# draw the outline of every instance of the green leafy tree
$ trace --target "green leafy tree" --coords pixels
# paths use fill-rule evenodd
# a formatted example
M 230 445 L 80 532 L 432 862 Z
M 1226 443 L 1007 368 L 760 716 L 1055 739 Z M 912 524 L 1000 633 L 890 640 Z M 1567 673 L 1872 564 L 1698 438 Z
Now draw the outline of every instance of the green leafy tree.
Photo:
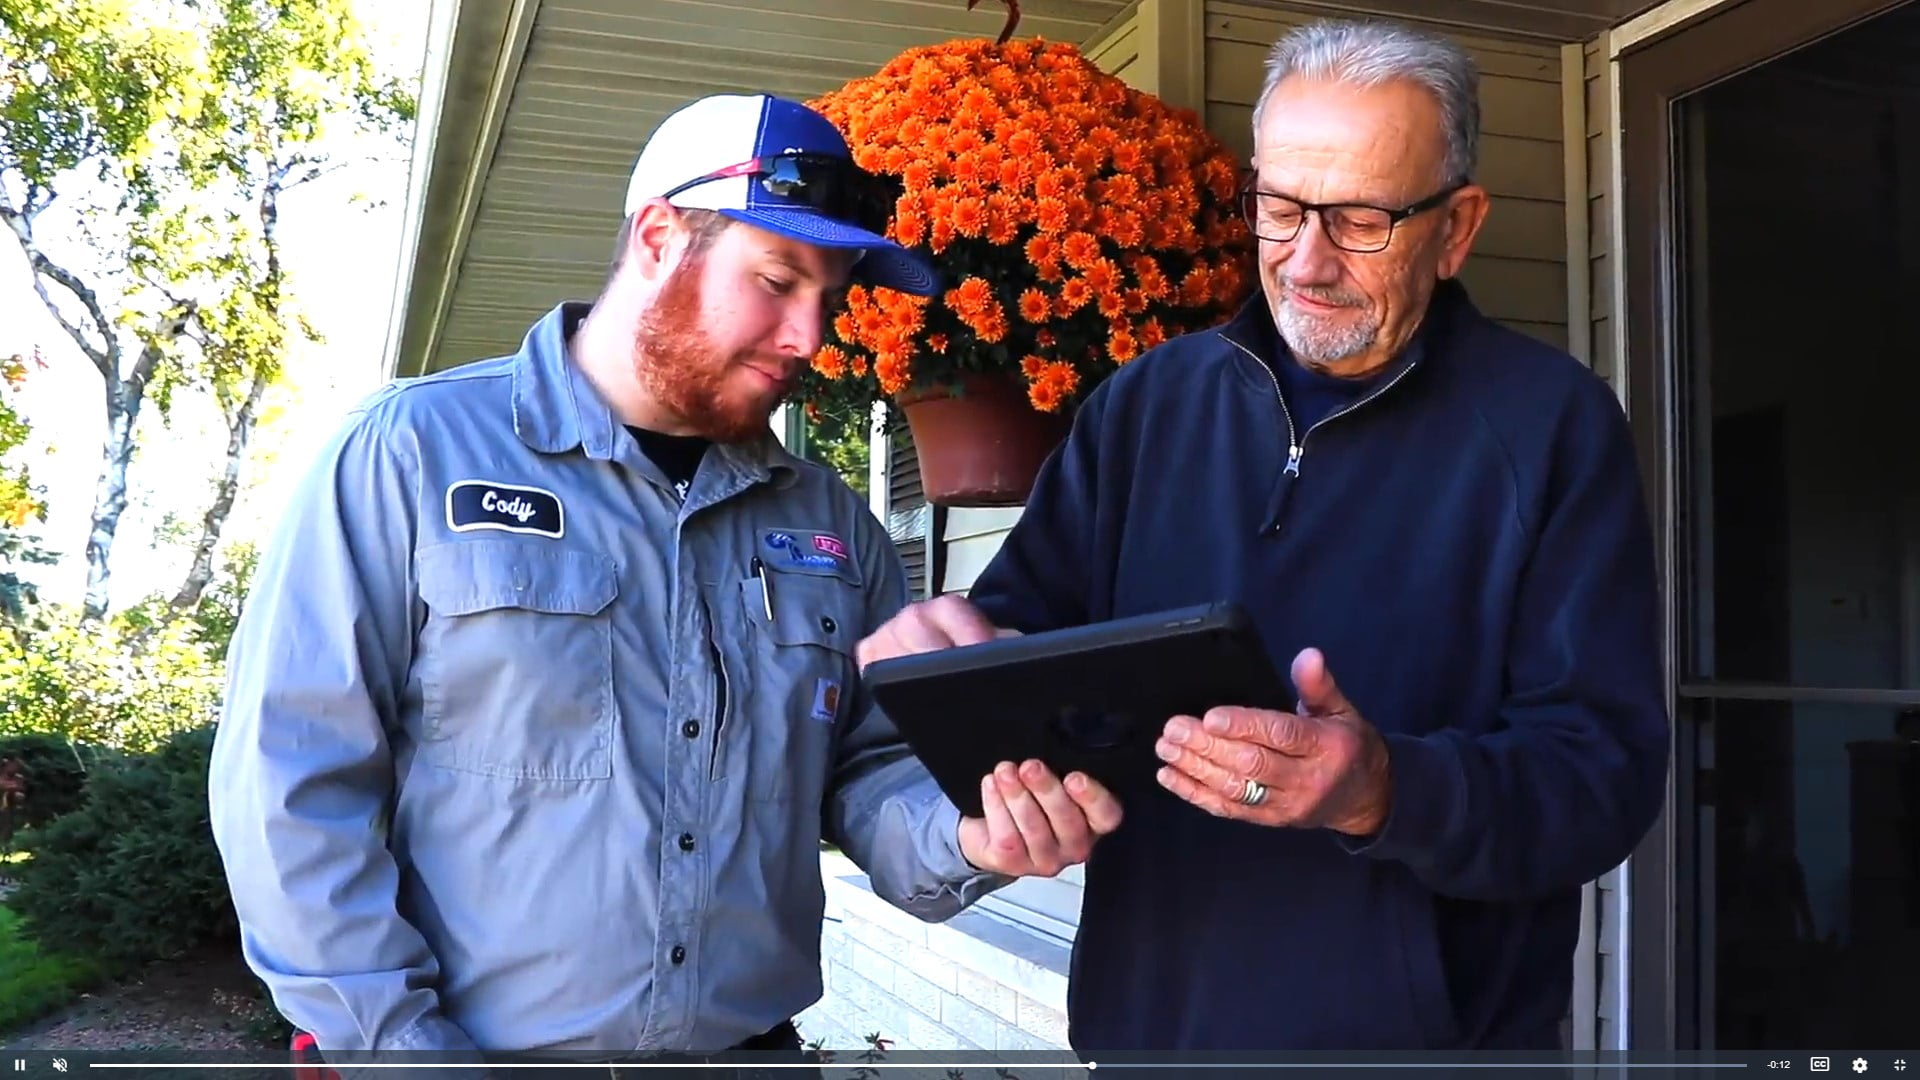
M 227 545 L 210 585 L 191 608 L 180 609 L 176 598 L 155 594 L 117 614 L 114 620 L 126 628 L 129 641 L 135 648 L 142 647 L 153 634 L 178 625 L 184 628 L 192 640 L 205 647 L 209 658 L 216 663 L 224 663 L 230 638 L 236 626 L 258 562 L 258 550 L 255 543 L 244 541 Z
M 46 506 L 43 490 L 35 484 L 26 465 L 17 463 L 0 463 L 0 620 L 16 627 L 26 619 L 29 606 L 38 600 L 33 582 L 21 575 L 21 568 L 28 564 L 51 565 L 57 558 L 42 546 L 34 526 L 45 524 Z M 32 428 L 17 406 L 17 395 L 33 369 L 45 367 L 37 351 L 31 359 L 17 356 L 0 361 L 0 462 L 14 454 L 28 439 Z
M 86 618 L 99 619 L 108 609 L 111 552 L 127 499 L 142 410 L 151 403 L 164 419 L 180 389 L 205 390 L 218 405 L 228 428 L 227 447 L 193 546 L 192 565 L 172 603 L 177 611 L 193 611 L 211 581 L 220 535 L 236 497 L 263 400 L 294 344 L 318 339 L 293 302 L 278 231 L 283 196 L 354 159 L 341 154 L 342 140 L 369 133 L 397 151 L 416 109 L 410 85 L 382 73 L 346 0 L 64 0 L 56 4 L 0 3 L 0 216 L 26 256 L 42 303 L 101 376 L 107 432 L 87 543 Z M 71 234 L 73 251 L 57 252 L 47 241 Z
M 806 458 L 834 468 L 852 488 L 863 496 L 868 495 L 871 432 L 866 418 L 843 411 L 810 411 L 807 416 L 802 453 Z

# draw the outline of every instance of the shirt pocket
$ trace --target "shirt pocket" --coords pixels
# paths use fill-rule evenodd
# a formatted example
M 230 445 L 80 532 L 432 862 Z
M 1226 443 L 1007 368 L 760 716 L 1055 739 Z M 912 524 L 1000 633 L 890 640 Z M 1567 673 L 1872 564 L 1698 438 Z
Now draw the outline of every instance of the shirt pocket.
M 745 735 L 749 798 L 760 801 L 818 805 L 825 788 L 838 726 L 851 721 L 852 697 L 857 670 L 853 653 L 864 627 L 864 591 L 835 577 L 765 570 L 740 582 L 741 601 L 754 637 L 752 723 Z
M 615 723 L 610 606 L 618 591 L 615 564 L 603 553 L 536 542 L 486 539 L 447 542 L 421 550 L 417 557 L 419 591 L 428 613 L 418 636 L 417 666 L 422 693 L 421 759 L 445 768 L 503 778 L 549 780 L 592 780 L 610 777 Z

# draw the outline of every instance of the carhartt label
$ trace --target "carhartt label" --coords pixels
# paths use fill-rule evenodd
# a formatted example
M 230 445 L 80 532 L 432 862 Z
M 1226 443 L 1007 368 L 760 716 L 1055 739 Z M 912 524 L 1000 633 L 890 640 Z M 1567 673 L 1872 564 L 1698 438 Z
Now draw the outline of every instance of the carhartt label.
M 476 480 L 456 482 L 447 489 L 446 508 L 448 526 L 454 533 L 488 529 L 560 538 L 564 533 L 564 510 L 558 496 L 543 489 Z
M 816 688 L 811 713 L 812 720 L 831 724 L 837 717 L 841 692 L 838 681 L 826 678 L 816 679 Z

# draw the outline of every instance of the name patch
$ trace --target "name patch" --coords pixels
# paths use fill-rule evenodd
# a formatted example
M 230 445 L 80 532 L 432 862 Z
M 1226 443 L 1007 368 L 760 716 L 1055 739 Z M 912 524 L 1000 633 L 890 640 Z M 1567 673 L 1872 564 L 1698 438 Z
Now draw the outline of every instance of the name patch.
M 559 538 L 564 535 L 564 509 L 557 495 L 543 489 L 477 480 L 455 482 L 446 491 L 446 511 L 448 528 L 455 532 L 494 530 Z

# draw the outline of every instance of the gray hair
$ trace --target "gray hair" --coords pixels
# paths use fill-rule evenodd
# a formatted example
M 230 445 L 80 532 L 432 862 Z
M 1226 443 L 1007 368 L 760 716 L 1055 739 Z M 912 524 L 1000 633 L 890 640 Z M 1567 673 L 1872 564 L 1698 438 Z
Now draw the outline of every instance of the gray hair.
M 1477 165 L 1480 117 L 1477 66 L 1460 47 L 1445 38 L 1396 23 L 1376 21 L 1320 21 L 1294 28 L 1275 42 L 1266 58 L 1266 75 L 1251 123 L 1257 136 L 1267 104 L 1277 86 L 1290 75 L 1366 88 L 1400 80 L 1413 82 L 1429 92 L 1440 107 L 1446 144 L 1443 182 L 1470 181 Z

